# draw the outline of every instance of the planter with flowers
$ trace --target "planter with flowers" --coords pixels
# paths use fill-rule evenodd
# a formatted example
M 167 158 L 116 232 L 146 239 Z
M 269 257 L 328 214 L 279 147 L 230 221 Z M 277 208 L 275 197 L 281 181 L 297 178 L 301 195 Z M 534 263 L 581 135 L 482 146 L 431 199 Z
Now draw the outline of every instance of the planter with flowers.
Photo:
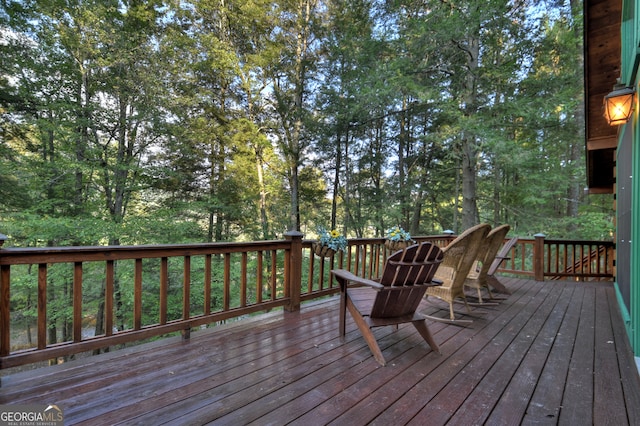
M 407 248 L 410 245 L 414 243 L 409 233 L 399 226 L 397 226 L 387 230 L 386 236 L 385 245 L 389 250 L 393 252 Z
M 338 251 L 344 251 L 347 246 L 347 238 L 335 230 L 328 231 L 325 227 L 319 227 L 318 230 L 319 237 L 318 241 L 312 243 L 312 249 L 314 253 L 320 257 L 332 257 Z

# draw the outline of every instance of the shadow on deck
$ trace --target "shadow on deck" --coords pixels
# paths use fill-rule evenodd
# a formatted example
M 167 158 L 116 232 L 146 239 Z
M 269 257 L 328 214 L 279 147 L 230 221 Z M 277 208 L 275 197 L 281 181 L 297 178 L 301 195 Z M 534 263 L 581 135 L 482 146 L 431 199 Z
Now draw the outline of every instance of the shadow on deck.
M 498 306 L 476 309 L 472 326 L 464 327 L 428 322 L 443 355 L 433 353 L 411 325 L 375 329 L 388 365 L 380 368 L 348 315 L 346 340 L 343 344 L 338 337 L 338 298 L 306 304 L 299 313 L 276 312 L 193 333 L 190 340 L 172 338 L 59 365 L 3 377 L 0 392 L 0 404 L 57 404 L 64 412 L 66 424 L 274 424 L 378 424 L 382 425 L 497 424 L 640 424 L 640 382 L 611 283 L 594 283 L 555 281 L 541 282 L 503 277 L 502 281 L 514 292 Z M 428 303 L 421 310 L 428 314 L 438 310 Z

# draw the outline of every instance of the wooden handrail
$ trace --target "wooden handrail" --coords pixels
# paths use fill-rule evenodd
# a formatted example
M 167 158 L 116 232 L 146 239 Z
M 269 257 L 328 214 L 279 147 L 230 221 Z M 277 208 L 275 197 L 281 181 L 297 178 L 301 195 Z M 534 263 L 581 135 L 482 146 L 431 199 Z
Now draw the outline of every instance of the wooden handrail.
M 320 258 L 313 254 L 311 240 L 302 240 L 302 234 L 293 232 L 286 235 L 284 240 L 246 242 L 163 245 L 22 248 L 0 248 L 0 368 L 4 369 L 138 341 L 179 331 L 187 339 L 191 329 L 275 308 L 296 312 L 303 301 L 337 293 L 340 288 L 331 280 L 330 269 L 345 269 L 364 278 L 377 279 L 390 253 L 382 238 L 349 240 L 347 249 L 329 258 Z M 542 277 L 557 277 L 579 279 L 613 279 L 614 244 L 608 242 L 547 240 L 543 237 L 536 239 L 519 239 L 498 272 L 536 277 L 541 271 Z M 25 303 L 14 298 L 18 295 L 17 286 L 21 286 L 35 304 L 28 307 L 35 313 L 35 341 L 12 342 L 21 320 L 31 326 L 19 310 Z M 102 332 L 89 337 L 83 325 L 89 318 L 97 319 L 101 311 Z M 429 241 L 443 248 L 456 237 L 448 236 L 413 237 L 416 242 Z M 63 307 L 71 311 L 65 320 L 71 325 L 56 335 L 52 335 L 52 326 L 63 327 L 56 319 Z M 127 299 L 118 296 L 124 292 L 131 294 Z

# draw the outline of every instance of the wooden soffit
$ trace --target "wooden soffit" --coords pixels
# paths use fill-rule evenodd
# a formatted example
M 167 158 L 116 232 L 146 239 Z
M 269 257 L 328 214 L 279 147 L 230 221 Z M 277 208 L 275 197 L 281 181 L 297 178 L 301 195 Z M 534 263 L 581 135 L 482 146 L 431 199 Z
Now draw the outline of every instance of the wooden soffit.
M 585 36 L 584 44 L 585 54 L 585 88 L 587 179 L 589 191 L 593 193 L 613 193 L 615 180 L 614 170 L 615 164 L 615 150 L 617 146 L 618 126 L 609 126 L 603 116 L 603 97 L 612 91 L 620 76 L 621 66 L 621 38 L 622 0 L 585 0 L 584 7 L 585 24 L 584 28 Z

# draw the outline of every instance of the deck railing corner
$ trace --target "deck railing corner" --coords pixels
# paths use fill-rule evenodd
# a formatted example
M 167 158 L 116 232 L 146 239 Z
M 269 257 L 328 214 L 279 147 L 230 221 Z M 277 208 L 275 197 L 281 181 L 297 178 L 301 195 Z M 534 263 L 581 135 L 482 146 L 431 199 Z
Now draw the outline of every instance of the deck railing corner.
M 284 234 L 286 240 L 290 242 L 289 254 L 285 256 L 286 265 L 284 269 L 286 274 L 285 279 L 285 294 L 289 299 L 289 303 L 285 305 L 285 309 L 290 312 L 299 311 L 301 302 L 302 274 L 302 239 L 304 234 L 298 231 L 289 231 Z

